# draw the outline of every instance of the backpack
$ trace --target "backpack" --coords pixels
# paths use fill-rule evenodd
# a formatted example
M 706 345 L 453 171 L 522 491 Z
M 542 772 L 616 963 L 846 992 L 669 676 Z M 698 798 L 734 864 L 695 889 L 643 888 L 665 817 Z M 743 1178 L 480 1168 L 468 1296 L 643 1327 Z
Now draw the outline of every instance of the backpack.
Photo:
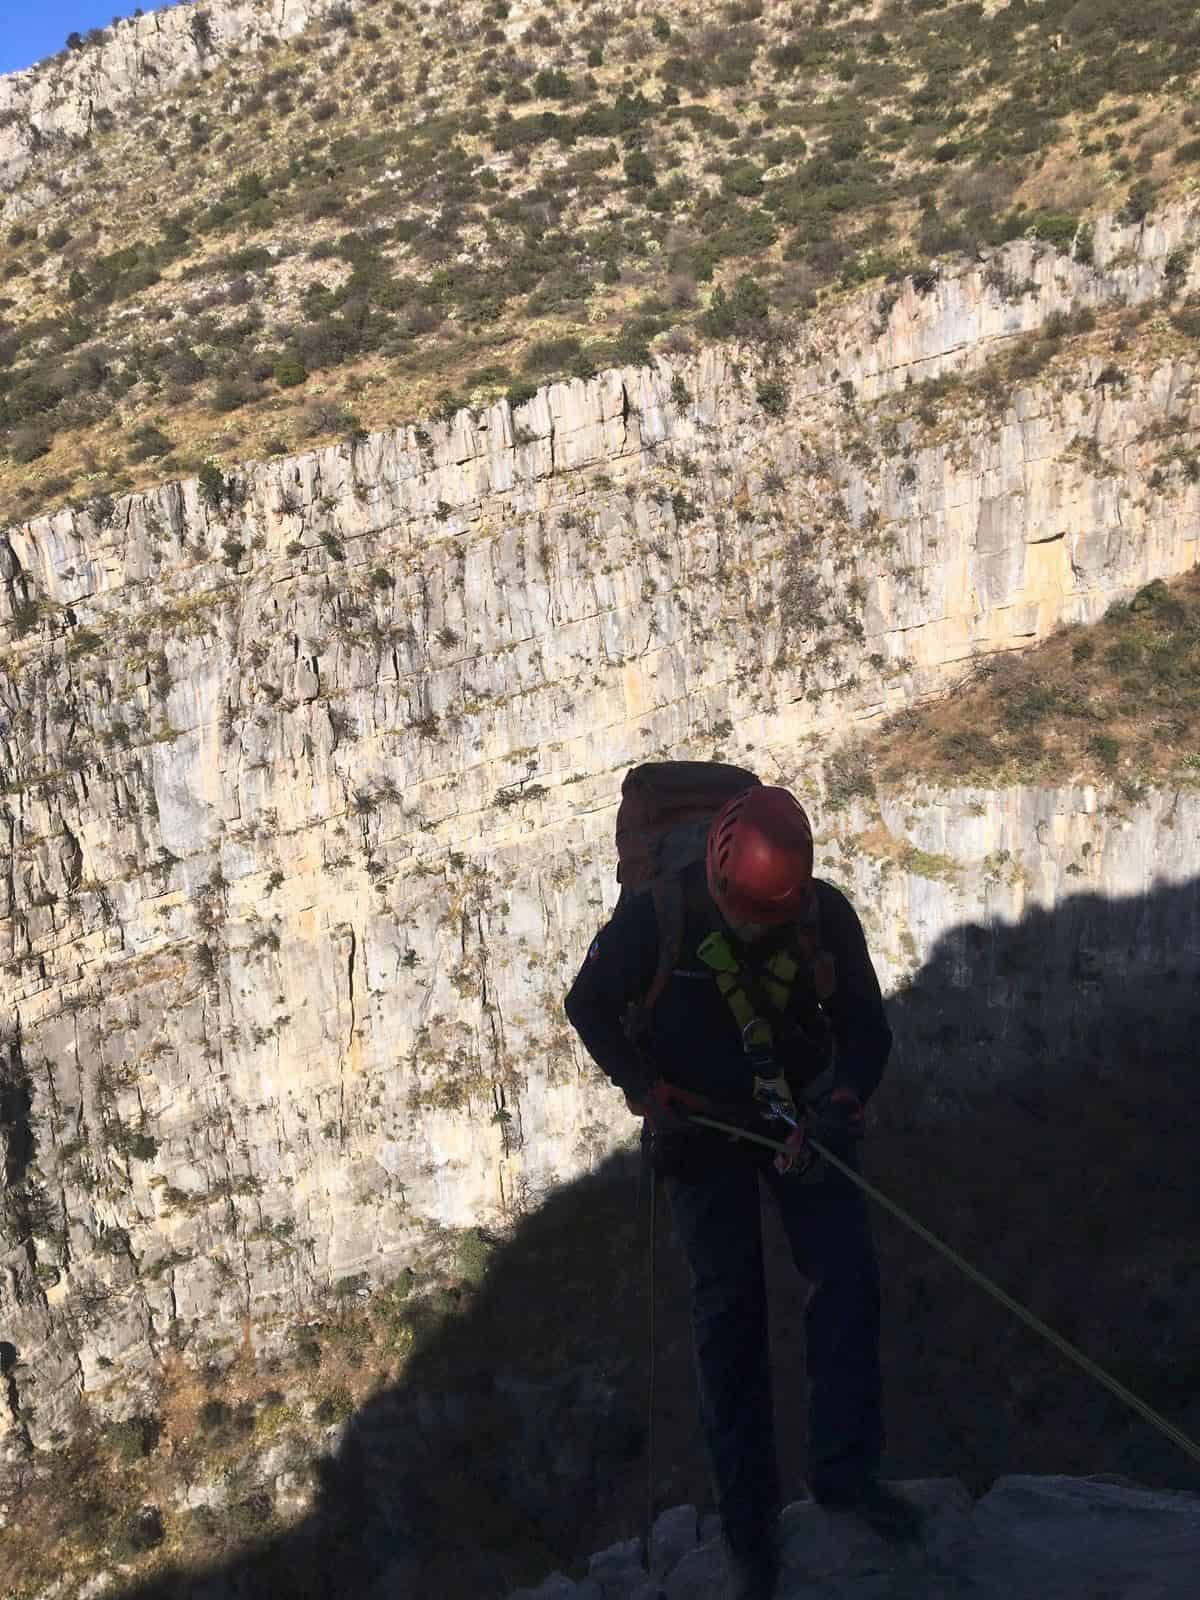
M 658 926 L 659 954 L 657 970 L 643 1000 L 631 1002 L 621 1022 L 632 1043 L 642 1043 L 655 1006 L 678 961 L 682 947 L 688 908 L 707 914 L 715 929 L 720 921 L 705 888 L 701 899 L 689 906 L 684 894 L 683 869 L 705 856 L 711 822 L 727 802 L 737 794 L 762 782 L 753 772 L 730 764 L 694 760 L 643 763 L 626 773 L 616 820 L 617 874 L 620 890 L 618 910 L 628 894 L 651 892 Z M 789 947 L 799 964 L 809 972 L 815 997 L 824 998 L 834 989 L 833 959 L 821 948 L 819 924 L 794 924 Z M 753 998 L 761 999 L 761 990 L 752 981 L 747 984 Z

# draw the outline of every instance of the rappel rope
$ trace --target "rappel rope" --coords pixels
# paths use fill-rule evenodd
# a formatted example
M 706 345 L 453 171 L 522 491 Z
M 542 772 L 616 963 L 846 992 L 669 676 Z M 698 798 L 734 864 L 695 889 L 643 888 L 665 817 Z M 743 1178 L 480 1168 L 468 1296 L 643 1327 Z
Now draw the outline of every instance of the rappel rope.
M 1200 1445 L 1161 1415 L 1027 1309 L 904 1210 L 837 1157 L 825 1145 L 809 1135 L 807 1142 L 819 1155 L 955 1265 L 962 1272 L 1178 1446 L 1200 1464 Z M 648 1455 L 652 1474 L 653 1453 L 654 1303 L 653 1280 L 656 1178 L 651 1175 L 650 1242 L 651 1291 L 650 1296 L 650 1379 L 651 1413 L 648 1435 Z M 787 1154 L 787 1145 L 740 1127 L 690 1112 L 689 1120 Z M 646 1552 L 648 1561 L 653 1518 L 653 1479 L 651 1474 L 647 1505 Z

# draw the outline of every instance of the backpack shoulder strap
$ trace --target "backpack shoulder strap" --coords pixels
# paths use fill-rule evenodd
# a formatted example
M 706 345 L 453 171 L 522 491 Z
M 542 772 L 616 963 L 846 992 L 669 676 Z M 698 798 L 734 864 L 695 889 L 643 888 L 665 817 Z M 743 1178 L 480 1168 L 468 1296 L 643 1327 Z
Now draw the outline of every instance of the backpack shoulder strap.
M 824 944 L 821 931 L 819 894 L 814 897 L 815 911 L 812 922 L 796 925 L 793 941 L 793 951 L 807 962 L 811 969 L 814 991 L 819 1002 L 830 998 L 836 988 L 836 970 L 833 956 Z
M 686 905 L 682 875 L 678 873 L 657 878 L 650 885 L 658 929 L 659 958 L 656 974 L 642 1003 L 647 1014 L 652 1012 L 678 961 L 684 938 Z
M 664 989 L 679 958 L 684 935 L 686 908 L 682 873 L 656 876 L 646 887 L 651 894 L 657 926 L 658 948 L 658 964 L 649 988 L 641 1000 L 629 1000 L 621 1017 L 622 1030 L 633 1045 L 644 1048 L 653 1010 Z

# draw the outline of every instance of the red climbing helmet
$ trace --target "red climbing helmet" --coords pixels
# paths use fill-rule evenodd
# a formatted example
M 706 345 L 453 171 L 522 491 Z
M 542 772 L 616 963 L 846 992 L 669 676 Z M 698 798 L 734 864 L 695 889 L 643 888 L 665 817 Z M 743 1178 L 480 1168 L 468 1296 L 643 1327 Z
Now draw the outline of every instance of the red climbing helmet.
M 735 795 L 714 818 L 708 834 L 706 859 L 708 888 L 721 913 L 732 923 L 774 926 L 796 919 L 807 911 L 811 900 L 813 867 L 813 835 L 806 813 L 787 789 L 759 784 Z

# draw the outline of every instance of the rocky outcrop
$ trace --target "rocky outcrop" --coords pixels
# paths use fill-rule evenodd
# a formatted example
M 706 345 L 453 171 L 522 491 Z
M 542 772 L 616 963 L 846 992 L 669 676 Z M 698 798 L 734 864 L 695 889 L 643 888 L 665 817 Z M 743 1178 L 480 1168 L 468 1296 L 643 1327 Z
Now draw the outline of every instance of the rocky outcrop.
M 792 1502 L 781 1515 L 782 1567 L 778 1600 L 802 1600 L 835 1594 L 842 1600 L 875 1600 L 880 1595 L 919 1594 L 923 1600 L 945 1600 L 969 1593 L 980 1600 L 1007 1600 L 1015 1594 L 1053 1595 L 1055 1600 L 1090 1600 L 1098 1594 L 1155 1596 L 1155 1600 L 1185 1600 L 1193 1594 L 1200 1551 L 1200 1495 L 1149 1490 L 1108 1475 L 1085 1478 L 1004 1476 L 976 1503 L 958 1479 L 918 1479 L 893 1486 L 927 1513 L 922 1543 L 897 1551 L 845 1514 L 827 1512 L 810 1501 Z M 538 1587 L 514 1591 L 509 1600 L 719 1600 L 727 1591 L 716 1516 L 699 1517 L 694 1506 L 678 1506 L 660 1514 L 654 1525 L 647 1562 L 640 1537 L 593 1555 L 587 1576 L 577 1583 L 556 1572 Z
M 23 71 L 0 77 L 0 195 L 15 189 L 29 169 L 35 153 L 52 142 L 68 150 L 89 135 L 98 115 L 125 117 L 142 97 L 165 95 L 210 73 L 223 59 L 243 48 L 254 52 L 270 37 L 281 39 L 294 36 L 332 11 L 359 13 L 374 0 L 210 0 L 202 6 L 176 5 L 125 19 L 105 31 L 105 41 L 64 52 Z M 16 216 L 36 200 L 15 195 L 1 214 Z
M 246 1321 L 266 1349 L 326 1287 L 392 1275 L 427 1219 L 449 1227 L 516 1218 L 548 1187 L 582 1171 L 628 1130 L 618 1099 L 583 1058 L 560 1004 L 587 941 L 615 898 L 612 822 L 623 770 L 646 757 L 723 755 L 790 784 L 821 828 L 819 864 L 863 904 L 885 986 L 896 991 L 950 950 L 948 999 L 973 960 L 967 925 L 1049 917 L 1078 897 L 1096 960 L 1131 908 L 1167 888 L 1137 947 L 1144 974 L 1176 966 L 1198 925 L 1186 843 L 1197 827 L 1195 792 L 1126 799 L 1102 786 L 899 796 L 833 816 L 815 778 L 830 740 L 884 712 L 948 691 L 983 656 L 1022 647 L 1196 561 L 1200 491 L 1172 455 L 1197 429 L 1191 358 L 1133 351 L 1118 384 L 1103 349 L 927 424 L 907 406 L 907 381 L 975 368 L 1057 310 L 1149 301 L 1194 226 L 1187 206 L 1137 228 L 1097 226 L 1095 271 L 1021 240 L 989 263 L 904 288 L 884 316 L 872 291 L 807 331 L 774 369 L 726 348 L 545 388 L 531 401 L 231 470 L 9 528 L 0 541 L 0 815 L 8 845 L 0 885 L 3 1122 L 11 1196 L 0 1262 L 0 1338 L 20 1357 L 18 1400 L 0 1408 L 12 1449 L 53 1446 L 78 1395 L 111 1412 L 135 1407 L 167 1340 L 218 1364 Z M 1001 1035 L 1012 976 L 996 971 L 987 1002 Z M 767 381 L 789 391 L 781 417 L 760 402 Z M 1009 277 L 1037 290 L 1006 299 Z

